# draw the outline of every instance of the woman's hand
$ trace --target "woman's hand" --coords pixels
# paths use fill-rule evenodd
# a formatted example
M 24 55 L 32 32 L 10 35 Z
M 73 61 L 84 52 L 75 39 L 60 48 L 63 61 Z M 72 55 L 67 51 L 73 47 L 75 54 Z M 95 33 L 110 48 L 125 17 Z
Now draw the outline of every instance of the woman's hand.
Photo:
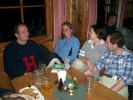
M 84 75 L 88 76 L 89 77 L 93 77 L 95 72 L 96 72 L 95 64 L 93 64 L 89 58 L 85 58 L 83 61 L 87 66 L 86 70 L 84 71 Z
M 93 75 L 93 72 L 92 72 L 88 69 L 84 71 L 84 75 L 90 77 L 94 76 Z
M 88 69 L 92 70 L 94 65 L 91 61 L 90 58 L 87 57 L 81 60 L 87 65 L 87 69 Z

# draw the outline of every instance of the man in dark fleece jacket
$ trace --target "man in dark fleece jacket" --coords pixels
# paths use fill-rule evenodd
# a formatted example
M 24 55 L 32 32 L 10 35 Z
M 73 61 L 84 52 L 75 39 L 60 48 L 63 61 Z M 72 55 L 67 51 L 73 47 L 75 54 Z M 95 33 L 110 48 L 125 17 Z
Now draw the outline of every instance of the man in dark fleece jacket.
M 37 44 L 30 40 L 29 39 L 29 32 L 27 26 L 24 24 L 18 24 L 16 27 L 15 31 L 15 35 L 17 39 L 8 44 L 4 52 L 4 66 L 5 64 L 4 69 L 5 71 L 11 79 L 13 79 L 19 76 L 25 75 L 26 73 L 31 72 L 36 69 L 39 63 L 43 63 L 47 64 L 46 58 L 48 58 L 48 50 L 45 48 L 43 48 Z

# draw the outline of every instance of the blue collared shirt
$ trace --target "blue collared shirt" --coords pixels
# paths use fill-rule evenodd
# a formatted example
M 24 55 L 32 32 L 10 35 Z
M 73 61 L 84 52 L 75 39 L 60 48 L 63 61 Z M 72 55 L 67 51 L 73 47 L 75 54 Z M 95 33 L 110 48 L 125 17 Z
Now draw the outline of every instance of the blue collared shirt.
M 79 52 L 80 47 L 80 43 L 78 39 L 76 37 L 72 36 L 71 38 L 66 38 L 58 40 L 56 47 L 54 51 L 58 56 L 62 58 L 62 60 L 68 59 L 70 62 L 71 63 L 75 60 Z
M 105 73 L 112 76 L 116 75 L 117 76 L 122 80 L 124 81 L 125 85 L 133 84 L 133 54 L 130 52 L 126 50 L 124 50 L 121 55 L 116 55 L 116 54 L 112 52 L 107 52 L 103 57 L 102 55 L 101 59 L 97 62 L 96 67 L 99 71 L 100 70 L 103 68 L 105 68 Z

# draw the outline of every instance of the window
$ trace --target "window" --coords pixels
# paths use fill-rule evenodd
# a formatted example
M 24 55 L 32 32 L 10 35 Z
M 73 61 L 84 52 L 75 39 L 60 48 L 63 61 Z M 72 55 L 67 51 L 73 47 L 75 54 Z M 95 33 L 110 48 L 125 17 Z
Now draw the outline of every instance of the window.
M 98 12 L 97 19 L 97 23 L 102 24 L 102 25 L 106 24 L 109 16 L 112 15 L 116 15 L 117 17 L 118 10 L 118 6 L 119 0 L 98 0 L 98 4 L 97 2 L 98 6 L 98 10 L 97 8 Z
M 129 17 L 133 19 L 133 12 L 132 14 L 133 10 L 133 0 L 128 0 L 128 17 Z
M 44 22 L 45 22 L 45 6 L 44 0 L 0 0 L 0 42 L 8 41 L 13 39 L 15 38 L 13 34 L 14 30 L 14 26 L 18 23 L 22 22 L 26 23 L 29 27 L 29 29 L 32 37 L 33 36 L 42 35 L 46 35 L 46 26 Z

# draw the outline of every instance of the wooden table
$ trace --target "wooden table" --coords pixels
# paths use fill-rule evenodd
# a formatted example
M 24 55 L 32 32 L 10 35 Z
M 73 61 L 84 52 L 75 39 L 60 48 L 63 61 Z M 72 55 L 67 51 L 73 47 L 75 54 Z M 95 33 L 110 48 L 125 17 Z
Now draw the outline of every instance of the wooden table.
M 125 98 L 112 91 L 112 90 L 107 88 L 101 84 L 95 81 L 92 81 L 92 86 L 89 92 L 90 93 L 86 93 L 86 100 L 127 100 L 127 98 Z M 12 83 L 15 89 L 18 90 L 22 88 L 27 86 L 27 82 L 28 84 L 30 83 L 31 85 L 31 77 L 30 74 L 28 78 L 22 77 L 24 76 L 14 79 L 16 80 L 12 80 Z M 83 84 L 85 81 L 86 80 L 84 75 L 78 71 L 74 69 L 70 69 L 68 73 L 73 76 L 76 77 L 77 77 L 77 79 L 79 83 L 79 84 Z M 50 82 L 53 84 L 54 88 L 56 88 L 55 81 L 57 81 L 57 75 L 55 74 L 50 73 L 50 71 L 46 71 L 44 75 L 49 78 Z M 50 94 L 52 95 L 48 95 L 46 96 L 45 94 L 45 99 L 48 100 L 56 100 L 58 99 L 53 96 L 55 95 Z M 28 80 L 28 82 L 25 81 Z
M 88 99 L 86 100 L 127 100 L 127 98 L 123 97 L 120 95 L 114 92 L 110 89 L 106 87 L 101 84 L 97 83 L 99 82 L 94 81 L 92 82 L 93 84 L 92 89 L 90 91 L 87 96 Z

